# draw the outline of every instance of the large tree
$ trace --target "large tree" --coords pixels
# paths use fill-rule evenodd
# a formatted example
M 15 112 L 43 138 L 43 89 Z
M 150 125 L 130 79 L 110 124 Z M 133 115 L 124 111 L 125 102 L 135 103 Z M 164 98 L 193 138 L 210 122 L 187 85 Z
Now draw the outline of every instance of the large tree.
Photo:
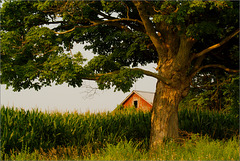
M 217 64 L 217 56 L 226 55 L 226 59 L 233 55 L 231 49 L 238 48 L 238 40 L 233 39 L 238 36 L 239 3 L 227 1 L 69 1 L 21 1 L 7 0 L 2 4 L 1 13 L 1 82 L 17 91 L 28 88 L 34 88 L 38 90 L 43 86 L 47 86 L 53 83 L 60 84 L 65 82 L 74 87 L 82 85 L 82 80 L 95 80 L 98 84 L 100 89 L 115 87 L 116 90 L 128 91 L 135 81 L 145 75 L 153 77 L 157 79 L 156 89 L 153 107 L 151 123 L 150 146 L 153 149 L 160 145 L 166 137 L 178 138 L 178 104 L 189 92 L 192 80 L 199 72 L 208 68 L 219 68 L 225 72 L 238 72 L 238 67 L 231 64 Z M 70 53 L 75 43 L 85 44 L 85 49 L 91 49 L 96 56 L 85 65 L 83 65 L 85 60 L 79 52 L 74 54 Z M 150 63 L 156 63 L 156 73 L 138 68 L 139 65 L 146 65 Z M 237 61 L 238 57 L 232 60 Z

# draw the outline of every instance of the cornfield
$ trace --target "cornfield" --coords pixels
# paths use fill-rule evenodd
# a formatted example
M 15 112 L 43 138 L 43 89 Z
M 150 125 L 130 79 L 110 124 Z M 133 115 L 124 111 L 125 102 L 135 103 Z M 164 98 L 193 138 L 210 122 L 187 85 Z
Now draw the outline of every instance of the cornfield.
M 56 112 L 52 113 L 42 112 L 37 110 L 26 111 L 22 109 L 3 107 L 2 105 L 1 110 L 1 153 L 9 154 L 11 150 L 17 150 L 21 151 L 24 147 L 28 147 L 32 151 L 35 149 L 41 149 L 45 150 L 58 147 L 59 146 L 76 146 L 83 149 L 87 148 L 93 151 L 104 147 L 108 144 L 116 144 L 120 141 L 124 140 L 142 142 L 142 145 L 148 146 L 148 142 L 150 135 L 150 120 L 151 114 L 138 111 L 122 111 L 92 114 L 88 113 L 83 114 L 75 113 L 62 113 Z M 179 113 L 179 125 L 181 130 L 195 133 L 208 134 L 210 137 L 219 139 L 230 138 L 238 134 L 239 125 L 238 118 L 232 115 L 206 111 L 192 110 L 181 110 Z
M 12 149 L 20 150 L 26 146 L 32 150 L 41 148 L 44 149 L 48 149 L 59 146 L 74 146 L 83 147 L 87 146 L 92 148 L 92 150 L 102 147 L 107 143 L 116 143 L 121 140 L 125 139 L 130 140 L 144 140 L 145 138 L 149 138 L 150 120 L 150 115 L 146 113 L 127 112 L 113 113 L 104 113 L 92 114 L 88 113 L 84 114 L 72 113 L 44 113 L 37 110 L 27 111 L 20 109 L 9 108 L 1 107 L 1 150 L 7 153 Z
M 194 109 L 182 109 L 179 113 L 179 128 L 182 130 L 189 132 L 195 133 L 199 133 L 203 135 L 207 135 L 214 139 L 228 139 L 239 134 L 239 116 L 234 115 L 229 113 L 225 113 L 217 111 L 204 110 Z

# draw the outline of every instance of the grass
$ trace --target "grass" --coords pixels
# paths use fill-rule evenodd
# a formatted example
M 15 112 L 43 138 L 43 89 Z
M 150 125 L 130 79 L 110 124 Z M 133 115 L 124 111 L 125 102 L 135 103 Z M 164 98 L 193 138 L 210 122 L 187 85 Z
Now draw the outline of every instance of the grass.
M 179 113 L 179 124 L 181 131 L 182 140 L 168 141 L 156 152 L 150 152 L 148 146 L 150 131 L 150 113 L 146 113 L 133 111 L 117 111 L 110 113 L 101 113 L 93 114 L 87 113 L 83 114 L 73 113 L 61 113 L 57 112 L 49 113 L 36 110 L 28 111 L 21 109 L 2 107 L 1 110 L 1 159 L 10 160 L 108 160 L 156 160 L 230 160 L 239 158 L 239 149 L 237 135 L 239 131 L 239 126 L 238 118 L 232 115 L 215 112 L 192 110 L 181 110 Z
M 239 143 L 237 137 L 235 137 L 226 141 L 216 140 L 210 139 L 209 137 L 196 135 L 194 134 L 191 139 L 185 141 L 180 144 L 173 141 L 170 141 L 164 144 L 158 151 L 154 152 L 149 151 L 146 149 L 138 147 L 142 143 L 138 143 L 131 141 L 121 141 L 115 145 L 116 144 L 109 144 L 104 148 L 100 149 L 94 153 L 89 153 L 85 156 L 81 156 L 77 147 L 59 147 L 51 149 L 46 152 L 35 150 L 34 152 L 30 153 L 24 150 L 18 153 L 16 152 L 11 154 L 7 160 L 239 160 Z

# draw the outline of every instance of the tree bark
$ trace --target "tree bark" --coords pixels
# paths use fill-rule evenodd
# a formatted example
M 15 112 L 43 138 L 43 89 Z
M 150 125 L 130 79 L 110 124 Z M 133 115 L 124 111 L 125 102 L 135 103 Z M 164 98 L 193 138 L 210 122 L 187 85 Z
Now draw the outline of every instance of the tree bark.
M 162 74 L 164 77 L 169 79 L 169 84 L 164 83 L 159 78 L 156 86 L 156 90 L 154 98 L 153 105 L 151 120 L 150 146 L 150 150 L 156 150 L 160 146 L 161 146 L 165 139 L 170 138 L 179 138 L 178 130 L 179 132 L 178 125 L 178 106 L 181 100 L 188 94 L 190 87 L 190 80 L 187 74 L 188 65 L 184 62 L 188 62 L 183 60 L 179 57 L 170 59 L 164 64 L 163 63 L 159 70 L 159 74 Z M 181 69 L 178 64 L 177 65 L 178 61 L 183 62 Z M 178 51 L 181 52 L 181 50 Z M 186 51 L 188 50 L 183 50 Z
M 162 144 L 165 138 L 176 138 L 179 136 L 178 131 L 178 105 L 182 98 L 182 91 L 178 89 L 175 89 L 165 84 L 160 81 L 158 81 L 154 98 L 152 114 L 151 121 L 150 145 L 150 149 L 155 150 Z

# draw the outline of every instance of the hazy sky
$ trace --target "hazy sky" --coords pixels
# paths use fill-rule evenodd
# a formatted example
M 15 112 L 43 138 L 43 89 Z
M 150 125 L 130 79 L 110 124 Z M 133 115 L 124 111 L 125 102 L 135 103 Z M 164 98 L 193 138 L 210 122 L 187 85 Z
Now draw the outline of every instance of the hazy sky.
M 50 111 L 55 110 L 63 112 L 69 111 L 72 112 L 76 110 L 79 112 L 85 112 L 89 110 L 91 112 L 95 112 L 112 111 L 117 105 L 121 103 L 124 99 L 131 92 L 123 93 L 122 91 L 118 91 L 114 92 L 114 89 L 106 90 L 94 90 L 97 86 L 94 81 L 84 81 L 83 86 L 79 88 L 68 87 L 67 84 L 60 85 L 56 86 L 54 85 L 50 87 L 44 87 L 40 90 L 36 91 L 33 89 L 29 89 L 23 90 L 19 92 L 13 92 L 11 87 L 7 91 L 5 85 L 1 85 L 1 105 L 10 106 L 27 109 L 37 108 L 43 111 Z M 154 78 L 145 76 L 143 79 L 139 79 L 133 86 L 130 90 L 138 90 L 154 92 L 155 91 L 156 81 Z M 94 56 L 90 51 L 85 51 L 81 45 L 75 45 L 74 49 L 72 50 L 73 54 L 80 50 L 85 58 L 90 59 Z M 150 70 L 154 72 L 155 65 L 151 64 L 143 68 Z

